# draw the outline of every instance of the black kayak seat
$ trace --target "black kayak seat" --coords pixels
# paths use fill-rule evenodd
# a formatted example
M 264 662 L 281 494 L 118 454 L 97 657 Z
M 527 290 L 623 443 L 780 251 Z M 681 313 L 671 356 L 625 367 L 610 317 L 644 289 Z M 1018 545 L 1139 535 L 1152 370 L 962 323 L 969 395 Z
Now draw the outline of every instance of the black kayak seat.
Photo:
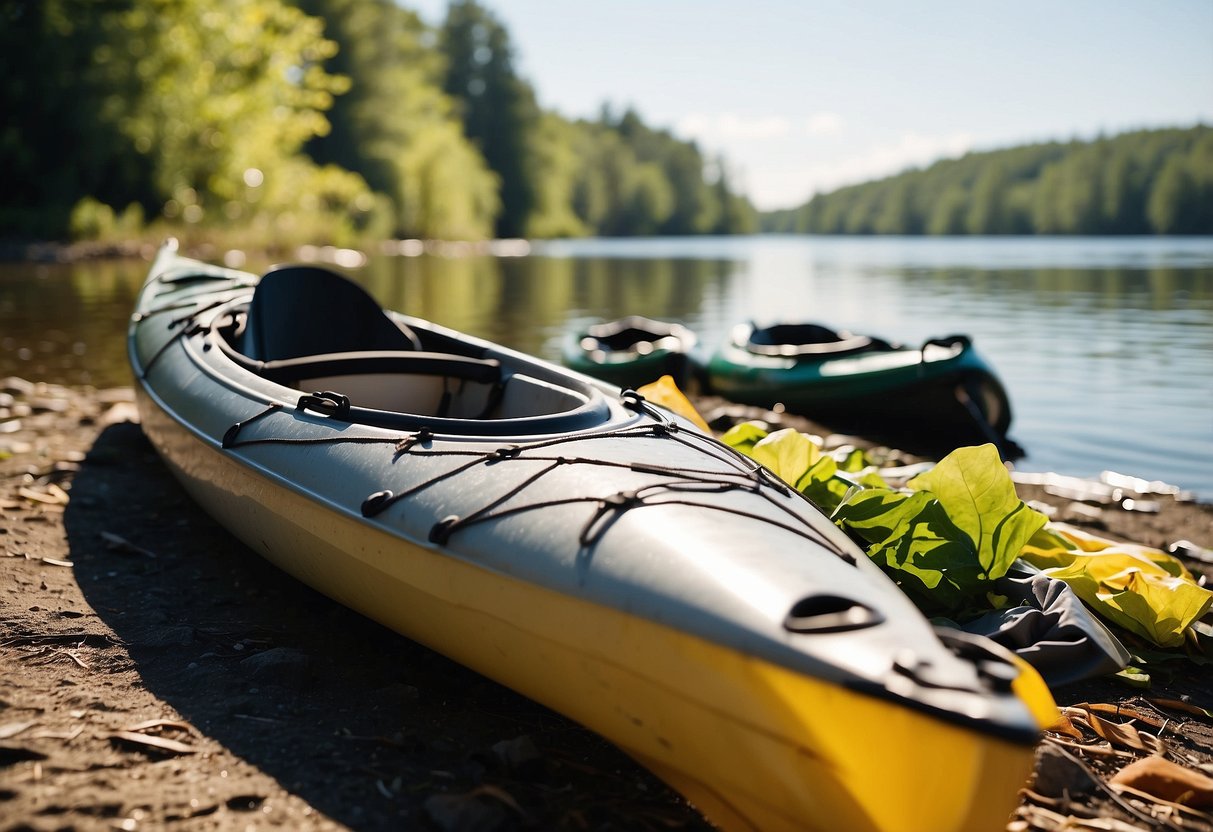
M 420 349 L 420 342 L 412 331 L 390 318 L 367 292 L 348 278 L 325 268 L 309 266 L 285 266 L 270 270 L 261 279 L 250 302 L 246 327 L 241 339 L 240 351 L 250 358 L 264 363 L 326 354 L 374 351 L 407 351 Z

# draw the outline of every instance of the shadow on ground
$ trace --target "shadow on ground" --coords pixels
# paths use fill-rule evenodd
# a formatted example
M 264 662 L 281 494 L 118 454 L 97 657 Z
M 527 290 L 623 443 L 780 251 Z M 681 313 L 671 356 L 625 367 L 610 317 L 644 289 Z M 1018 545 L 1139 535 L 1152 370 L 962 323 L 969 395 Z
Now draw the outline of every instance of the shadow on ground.
M 201 731 L 333 820 L 364 830 L 426 824 L 449 830 L 530 828 L 607 829 L 710 829 L 683 801 L 609 744 L 548 710 L 332 602 L 264 562 L 197 508 L 160 462 L 138 426 L 124 422 L 101 432 L 74 482 L 64 521 L 77 580 L 91 607 L 126 645 L 146 688 Z

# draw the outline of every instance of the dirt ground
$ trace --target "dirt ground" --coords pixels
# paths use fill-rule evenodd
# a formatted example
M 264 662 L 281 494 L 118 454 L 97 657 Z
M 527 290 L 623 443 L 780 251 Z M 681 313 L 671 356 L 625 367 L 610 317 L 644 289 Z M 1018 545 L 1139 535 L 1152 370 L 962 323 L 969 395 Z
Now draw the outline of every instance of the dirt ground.
M 160 463 L 137 424 L 129 390 L 74 390 L 11 379 L 0 382 L 0 805 L 0 830 L 118 829 L 227 830 L 259 829 L 616 830 L 710 829 L 692 807 L 613 747 L 567 720 L 329 601 L 261 561 L 196 508 Z M 1192 792 L 1173 803 L 1108 784 L 1108 776 L 1131 761 L 1160 753 L 1196 777 L 1213 773 L 1213 727 L 1210 670 L 1183 659 L 1153 667 L 1148 691 L 1107 678 L 1056 691 L 1061 704 L 1076 705 L 1069 734 L 1048 734 L 1039 746 L 1037 774 L 1008 829 L 1213 829 L 1213 816 L 1187 808 Z M 1035 486 L 1024 486 L 1026 497 L 1047 501 L 1103 534 L 1161 547 L 1179 539 L 1213 547 L 1213 507 L 1160 496 L 1158 514 L 1074 505 Z

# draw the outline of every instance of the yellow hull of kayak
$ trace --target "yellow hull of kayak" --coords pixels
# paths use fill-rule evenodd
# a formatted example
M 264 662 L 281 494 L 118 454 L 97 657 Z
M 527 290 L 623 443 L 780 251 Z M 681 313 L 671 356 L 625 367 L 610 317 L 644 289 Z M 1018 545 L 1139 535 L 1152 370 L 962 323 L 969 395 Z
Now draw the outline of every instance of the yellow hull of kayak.
M 534 585 L 404 539 L 345 511 L 322 503 L 199 439 L 167 414 L 150 395 L 140 398 L 145 432 L 195 499 L 251 548 L 297 578 L 357 611 L 583 724 L 615 743 L 680 791 L 712 821 L 725 830 L 851 830 L 855 832 L 977 832 L 1003 829 L 1032 766 L 1033 748 L 968 730 L 915 710 L 809 677 L 646 619 Z

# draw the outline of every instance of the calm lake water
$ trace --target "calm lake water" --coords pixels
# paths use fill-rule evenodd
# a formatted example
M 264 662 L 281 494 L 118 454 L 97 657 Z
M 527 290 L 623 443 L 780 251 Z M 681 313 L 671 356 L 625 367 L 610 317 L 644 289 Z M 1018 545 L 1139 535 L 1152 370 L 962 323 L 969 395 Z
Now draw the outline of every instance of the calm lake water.
M 1088 476 L 1107 469 L 1173 483 L 1213 499 L 1213 239 L 843 238 L 758 236 L 738 238 L 562 241 L 536 245 L 526 257 L 376 257 L 352 273 L 386 305 L 555 360 L 569 327 L 632 313 L 683 321 L 711 346 L 739 321 L 810 320 L 908 342 L 967 332 L 1008 387 L 1015 415 L 1011 434 L 1030 454 L 1016 467 Z M 147 266 L 142 262 L 109 261 L 66 265 L 0 264 L 0 374 L 97 387 L 130 384 L 124 349 L 125 320 Z

